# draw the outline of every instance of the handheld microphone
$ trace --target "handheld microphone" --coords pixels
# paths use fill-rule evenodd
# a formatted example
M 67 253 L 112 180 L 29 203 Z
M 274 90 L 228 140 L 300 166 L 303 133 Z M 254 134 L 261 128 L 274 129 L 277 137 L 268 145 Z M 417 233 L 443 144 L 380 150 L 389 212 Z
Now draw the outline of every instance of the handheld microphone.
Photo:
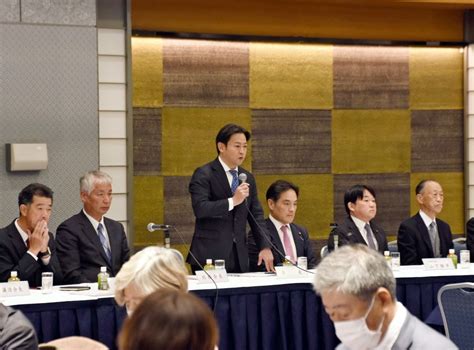
M 241 183 L 245 183 L 247 180 L 247 175 L 244 173 L 240 173 L 238 176 L 238 178 L 240 182 Z
M 160 224 L 150 223 L 147 225 L 147 229 L 149 232 L 153 232 L 159 230 L 168 230 L 173 227 L 172 225 Z

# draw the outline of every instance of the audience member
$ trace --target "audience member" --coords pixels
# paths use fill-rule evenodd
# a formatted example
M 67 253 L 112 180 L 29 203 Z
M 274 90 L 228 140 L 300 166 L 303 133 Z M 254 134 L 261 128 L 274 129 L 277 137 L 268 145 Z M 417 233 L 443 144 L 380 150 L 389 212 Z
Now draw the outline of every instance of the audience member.
M 8 350 L 11 349 L 34 350 L 38 350 L 38 342 L 34 328 L 28 319 L 23 315 L 21 311 L 15 310 L 0 303 L 0 349 L 4 349 Z
M 62 274 L 57 255 L 55 242 L 52 233 L 47 229 L 52 210 L 53 198 L 53 190 L 42 184 L 34 183 L 27 186 L 18 195 L 19 217 L 10 224 L 0 230 L 0 282 L 6 282 L 10 276 L 11 271 L 17 271 L 19 279 L 28 281 L 30 287 L 41 286 L 41 272 L 54 272 L 54 284 L 60 284 L 62 280 Z
M 197 297 L 192 294 L 170 289 L 160 289 L 145 298 L 132 315 L 126 320 L 119 337 L 119 350 L 141 350 L 145 349 L 164 350 L 215 350 L 218 342 L 218 328 L 212 312 L 207 305 Z
M 396 282 L 391 270 L 383 257 L 372 249 L 360 244 L 338 248 L 322 260 L 317 269 L 314 281 L 314 287 L 317 293 L 321 295 L 323 305 L 328 315 L 334 323 L 336 334 L 342 343 L 336 348 L 353 350 L 370 349 L 388 349 L 435 350 L 458 349 L 451 341 L 422 322 L 412 315 L 401 303 L 396 301 Z
M 183 257 L 179 251 L 156 246 L 151 246 L 143 249 L 132 256 L 129 261 L 124 264 L 115 279 L 115 298 L 118 304 L 122 306 L 125 305 L 129 314 L 133 312 L 137 306 L 146 296 L 155 291 L 162 288 L 179 290 L 186 292 L 188 287 L 187 278 L 187 270 L 185 266 Z
M 420 209 L 416 215 L 402 222 L 399 228 L 397 240 L 402 265 L 422 265 L 422 258 L 429 258 L 446 257 L 450 249 L 453 248 L 452 236 L 450 226 L 445 222 L 437 218 L 443 207 L 444 196 L 442 187 L 438 182 L 431 180 L 422 180 L 416 187 L 415 191 L 416 195 L 416 199 Z
M 81 336 L 70 336 L 53 340 L 47 343 L 40 344 L 39 349 L 42 350 L 103 350 L 108 350 L 109 348 L 103 344 L 99 342 L 92 339 Z
M 307 229 L 302 226 L 293 223 L 296 214 L 299 189 L 295 184 L 284 180 L 278 180 L 269 186 L 266 193 L 267 204 L 270 212 L 269 216 L 265 221 L 267 230 L 274 246 L 272 250 L 275 265 L 280 265 L 283 263 L 285 256 L 288 256 L 293 263 L 297 263 L 297 257 L 307 257 L 308 264 L 308 268 L 313 268 L 316 264 L 316 258 L 313 247 L 311 243 Z M 249 257 L 251 266 L 251 270 L 256 270 L 257 254 L 259 253 L 254 248 L 253 239 L 253 233 L 251 231 L 249 247 Z
M 112 200 L 112 178 L 107 174 L 100 171 L 89 171 L 80 180 L 80 197 L 84 206 L 80 212 L 63 222 L 57 229 L 56 239 L 59 259 L 63 270 L 65 282 L 70 284 L 74 283 L 95 282 L 101 266 L 106 266 L 111 277 L 115 276 L 123 264 L 129 257 L 129 248 L 126 235 L 122 224 L 104 216 L 110 208 Z
M 365 185 L 354 185 L 345 192 L 344 197 L 344 205 L 347 215 L 343 222 L 338 224 L 337 228 L 330 233 L 328 240 L 328 251 L 334 250 L 334 235 L 338 234 L 338 245 L 341 246 L 348 244 L 363 244 L 382 253 L 388 249 L 388 245 L 385 231 L 374 221 L 377 210 L 375 189 Z
M 195 219 L 195 228 L 190 250 L 194 256 L 188 255 L 187 260 L 193 271 L 200 269 L 199 264 L 204 265 L 207 259 L 225 259 L 227 272 L 247 272 L 249 268 L 249 262 L 247 240 L 247 221 L 253 231 L 259 252 L 258 265 L 265 261 L 265 266 L 268 271 L 273 270 L 273 258 L 265 232 L 260 232 L 259 226 L 264 227 L 263 211 L 257 196 L 256 182 L 252 174 L 241 167 L 247 153 L 247 143 L 250 138 L 250 133 L 242 127 L 232 124 L 226 124 L 218 133 L 216 137 L 217 158 L 195 170 L 189 185 Z M 239 184 L 239 174 L 244 174 L 246 180 Z

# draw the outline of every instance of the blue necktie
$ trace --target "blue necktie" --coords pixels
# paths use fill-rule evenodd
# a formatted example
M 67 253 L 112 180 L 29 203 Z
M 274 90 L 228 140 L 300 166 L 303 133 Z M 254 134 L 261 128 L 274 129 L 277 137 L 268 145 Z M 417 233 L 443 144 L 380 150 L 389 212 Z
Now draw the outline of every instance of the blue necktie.
M 232 194 L 234 194 L 236 190 L 239 185 L 238 173 L 237 170 L 229 170 L 232 176 L 232 182 L 231 186 Z
M 111 263 L 111 253 L 106 236 L 105 235 L 104 229 L 102 223 L 99 223 L 97 230 L 98 232 L 100 241 L 107 257 L 109 263 Z

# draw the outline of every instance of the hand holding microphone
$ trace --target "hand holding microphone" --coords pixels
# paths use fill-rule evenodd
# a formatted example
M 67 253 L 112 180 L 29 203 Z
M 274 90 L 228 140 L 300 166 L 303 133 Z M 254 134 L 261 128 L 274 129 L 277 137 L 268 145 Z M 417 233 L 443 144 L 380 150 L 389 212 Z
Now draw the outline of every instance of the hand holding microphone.
M 235 206 L 236 206 L 244 202 L 249 195 L 249 185 L 246 181 L 248 176 L 244 173 L 240 173 L 238 177 L 241 183 L 237 188 L 234 193 L 234 196 L 232 197 L 234 205 Z

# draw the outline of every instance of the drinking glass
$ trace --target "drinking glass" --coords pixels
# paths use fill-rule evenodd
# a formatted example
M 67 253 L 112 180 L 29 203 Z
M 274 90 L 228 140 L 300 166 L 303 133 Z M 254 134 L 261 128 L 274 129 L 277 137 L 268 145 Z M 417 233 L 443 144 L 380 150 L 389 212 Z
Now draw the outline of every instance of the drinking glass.
M 398 252 L 392 252 L 391 255 L 391 262 L 392 270 L 395 271 L 399 270 L 400 266 L 400 253 Z
M 214 263 L 216 271 L 218 269 L 225 269 L 225 260 L 221 259 L 216 259 Z
M 42 285 L 41 289 L 42 293 L 51 293 L 53 290 L 53 272 L 43 272 L 42 275 Z

